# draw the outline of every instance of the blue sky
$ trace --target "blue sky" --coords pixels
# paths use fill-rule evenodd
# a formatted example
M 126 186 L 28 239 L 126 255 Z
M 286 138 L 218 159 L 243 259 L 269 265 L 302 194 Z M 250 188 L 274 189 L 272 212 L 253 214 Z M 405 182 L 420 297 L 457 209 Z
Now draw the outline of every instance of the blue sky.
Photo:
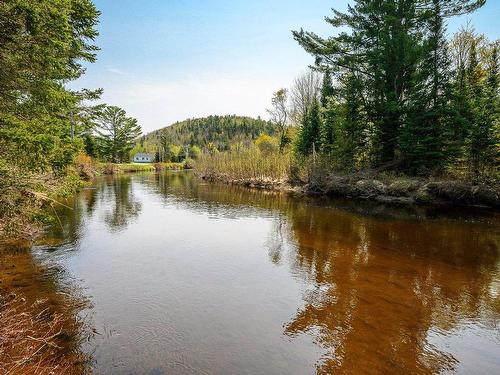
M 325 36 L 333 32 L 323 19 L 331 13 L 331 8 L 342 10 L 346 8 L 348 0 L 95 0 L 96 7 L 102 12 L 97 43 L 101 49 L 96 63 L 87 66 L 87 73 L 72 87 L 104 88 L 103 102 L 123 107 L 130 115 L 138 118 L 144 133 L 187 118 L 217 114 L 235 114 L 266 117 L 266 109 L 274 90 L 289 86 L 295 77 L 306 69 L 313 59 L 292 39 L 291 30 L 303 28 Z M 475 13 L 452 21 L 449 26 L 450 33 L 470 19 L 477 30 L 494 39 L 500 37 L 500 0 L 488 0 L 486 6 Z

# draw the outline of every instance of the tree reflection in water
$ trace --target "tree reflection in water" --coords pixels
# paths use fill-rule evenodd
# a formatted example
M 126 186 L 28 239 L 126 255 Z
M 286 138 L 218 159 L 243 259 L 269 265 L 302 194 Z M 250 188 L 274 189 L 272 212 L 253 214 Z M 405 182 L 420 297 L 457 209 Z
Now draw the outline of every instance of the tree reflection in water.
M 134 195 L 134 184 L 131 183 L 131 176 L 123 176 L 117 179 L 113 179 L 113 177 L 108 177 L 99 188 L 99 199 L 101 200 L 101 204 L 110 206 L 106 211 L 104 215 L 104 221 L 110 229 L 111 231 L 118 232 L 126 228 L 132 221 L 138 217 L 142 209 L 142 204 Z
M 492 231 L 489 236 L 475 230 L 473 225 L 432 221 L 386 220 L 382 221 L 337 210 L 317 208 L 288 210 L 289 230 L 297 242 L 290 266 L 294 272 L 308 280 L 314 279 L 313 286 L 304 295 L 305 306 L 298 311 L 294 319 L 285 325 L 285 334 L 293 337 L 302 333 L 312 334 L 318 344 L 329 351 L 317 366 L 317 373 L 438 373 L 456 368 L 457 360 L 452 355 L 433 346 L 427 337 L 431 331 L 446 335 L 459 326 L 481 321 L 491 322 L 490 328 L 493 332 L 498 321 L 499 296 L 491 293 L 498 257 L 499 234 Z
M 447 337 L 457 330 L 465 328 L 474 330 L 484 328 L 483 334 L 495 336 L 500 314 L 500 300 L 497 288 L 500 236 L 497 216 L 484 220 L 476 211 L 411 207 L 402 208 L 362 202 L 297 199 L 282 194 L 264 192 L 235 187 L 192 182 L 190 174 L 158 176 L 156 182 L 161 192 L 180 197 L 182 202 L 197 201 L 191 208 L 207 210 L 212 215 L 231 216 L 235 210 L 241 215 L 263 215 L 262 209 L 275 220 L 265 244 L 271 263 L 288 265 L 292 273 L 309 285 L 303 296 L 304 305 L 291 321 L 284 323 L 284 334 L 292 338 L 302 334 L 311 335 L 316 343 L 327 351 L 317 365 L 317 373 L 398 373 L 433 374 L 456 369 L 459 365 L 456 353 L 435 345 L 432 336 Z M 499 366 L 497 361 L 489 367 Z

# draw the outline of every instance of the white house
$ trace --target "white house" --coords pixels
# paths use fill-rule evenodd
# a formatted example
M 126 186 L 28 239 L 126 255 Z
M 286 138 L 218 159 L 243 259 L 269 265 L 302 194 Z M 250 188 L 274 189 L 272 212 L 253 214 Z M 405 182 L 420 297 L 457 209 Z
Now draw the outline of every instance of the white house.
M 143 153 L 138 153 L 134 155 L 133 160 L 134 162 L 139 163 L 150 163 L 154 162 L 154 156 L 153 154 Z

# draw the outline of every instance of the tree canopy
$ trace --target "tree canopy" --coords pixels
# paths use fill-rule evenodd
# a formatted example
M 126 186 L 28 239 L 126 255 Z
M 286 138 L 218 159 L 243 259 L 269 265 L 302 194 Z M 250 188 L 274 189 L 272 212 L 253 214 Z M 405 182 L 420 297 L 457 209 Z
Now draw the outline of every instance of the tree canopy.
M 498 124 L 497 53 L 498 41 L 484 43 L 484 51 L 491 59 L 479 63 L 474 44 L 474 38 L 485 41 L 483 37 L 464 35 L 453 43 L 446 39 L 446 18 L 473 11 L 485 4 L 484 0 L 455 1 L 449 0 L 387 1 L 357 0 L 345 13 L 334 10 L 332 16 L 325 19 L 336 31 L 334 36 L 323 38 L 312 32 L 294 31 L 293 36 L 305 50 L 315 57 L 315 69 L 325 73 L 321 92 L 322 130 L 316 139 L 310 139 L 310 132 L 302 131 L 299 135 L 298 144 L 323 143 L 322 150 L 335 157 L 338 164 L 347 157 L 355 167 L 370 166 L 397 165 L 409 173 L 432 173 L 441 171 L 466 159 L 476 175 L 487 166 L 495 166 L 499 151 L 492 146 L 498 143 Z M 310 118 L 305 117 L 301 129 L 306 129 Z M 310 149 L 299 148 L 304 154 Z M 454 58 L 459 60 L 454 66 Z

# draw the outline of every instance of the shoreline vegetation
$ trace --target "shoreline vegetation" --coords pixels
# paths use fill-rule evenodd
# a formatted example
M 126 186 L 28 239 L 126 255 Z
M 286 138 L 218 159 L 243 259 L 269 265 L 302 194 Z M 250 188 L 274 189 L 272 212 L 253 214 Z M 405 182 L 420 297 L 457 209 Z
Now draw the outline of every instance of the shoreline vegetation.
M 0 286 L 0 374 L 79 374 L 88 373 L 91 365 L 91 356 L 81 350 L 81 345 L 92 333 L 89 321 L 78 314 L 90 306 L 90 301 L 73 287 L 65 287 L 58 284 L 53 276 L 57 273 L 57 269 L 37 264 L 33 259 L 30 243 L 11 242 L 0 247 L 0 278 L 2 282 Z
M 353 173 L 341 173 L 328 169 L 320 158 L 297 161 L 292 154 L 274 152 L 270 154 L 262 153 L 259 149 L 255 148 L 203 156 L 195 163 L 194 173 L 204 180 L 267 190 L 273 190 L 306 195 L 321 195 L 366 200 L 372 200 L 386 203 L 412 205 L 449 205 L 478 206 L 500 208 L 500 184 L 476 182 L 451 176 L 409 176 L 388 171 L 366 170 Z

